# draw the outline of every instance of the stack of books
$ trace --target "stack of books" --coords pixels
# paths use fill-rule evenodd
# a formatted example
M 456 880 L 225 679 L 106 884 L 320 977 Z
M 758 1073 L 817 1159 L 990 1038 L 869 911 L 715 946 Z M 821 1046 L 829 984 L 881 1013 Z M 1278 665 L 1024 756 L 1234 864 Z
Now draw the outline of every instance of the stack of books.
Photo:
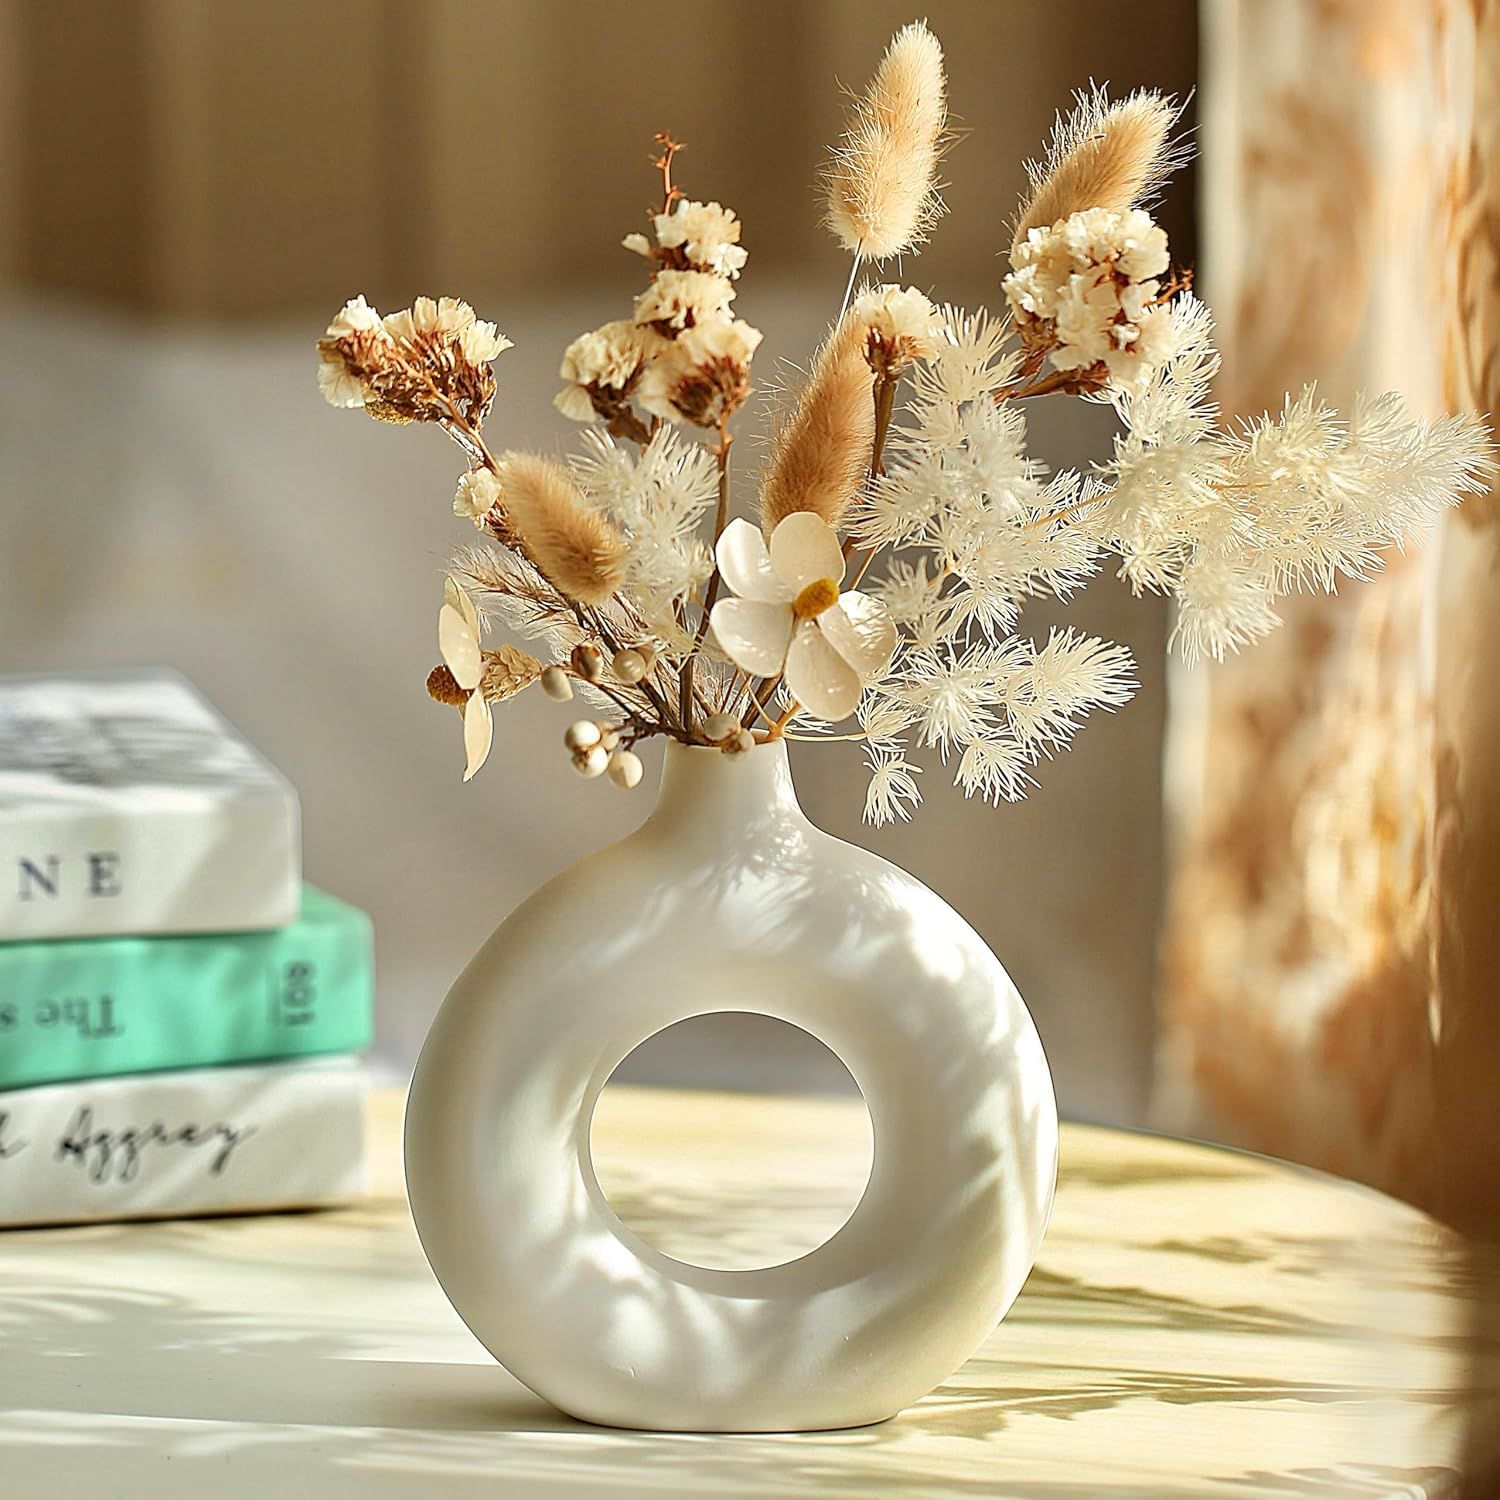
M 179 676 L 155 672 L 0 679 L 0 1225 L 302 1208 L 346 1199 L 362 1188 L 364 1068 L 357 1054 L 372 1032 L 373 965 L 370 925 L 364 914 L 301 881 L 300 815 L 294 789 Z

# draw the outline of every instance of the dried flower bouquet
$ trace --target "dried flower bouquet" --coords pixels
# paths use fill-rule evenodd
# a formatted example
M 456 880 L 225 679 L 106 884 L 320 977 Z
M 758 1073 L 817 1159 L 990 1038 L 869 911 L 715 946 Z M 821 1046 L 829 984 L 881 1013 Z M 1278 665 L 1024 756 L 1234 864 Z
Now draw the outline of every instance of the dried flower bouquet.
M 1209 390 L 1218 364 L 1209 312 L 1171 268 L 1167 238 L 1145 206 L 1183 156 L 1174 101 L 1146 91 L 1111 104 L 1102 91 L 1081 96 L 1029 173 L 997 311 L 939 307 L 913 287 L 856 283 L 862 271 L 918 248 L 943 210 L 936 173 L 948 139 L 942 49 L 921 22 L 898 33 L 852 113 L 825 172 L 826 223 L 854 259 L 844 306 L 775 426 L 758 487 L 758 522 L 731 518 L 730 453 L 761 335 L 732 311 L 746 255 L 733 211 L 684 197 L 672 179 L 678 143 L 658 136 L 662 196 L 650 233 L 625 236 L 648 276 L 629 316 L 579 336 L 564 352 L 558 409 L 590 427 L 572 459 L 490 449 L 484 428 L 497 390 L 490 364 L 510 343 L 462 301 L 425 299 L 384 319 L 357 297 L 337 315 L 319 346 L 323 394 L 387 422 L 436 422 L 468 457 L 453 504 L 484 536 L 458 553 L 446 582 L 431 696 L 462 711 L 469 778 L 491 746 L 491 709 L 537 682 L 556 701 L 582 694 L 596 713 L 569 726 L 564 743 L 578 772 L 634 787 L 643 773 L 634 746 L 657 734 L 738 754 L 775 737 L 817 734 L 856 715 L 871 774 L 864 811 L 875 824 L 906 816 L 918 800 L 916 750 L 935 750 L 966 793 L 994 802 L 1023 796 L 1041 759 L 1066 746 L 1088 710 L 1121 706 L 1134 690 L 1132 657 L 1121 646 L 1068 629 L 1037 642 L 1015 632 L 1027 598 L 1069 595 L 1109 564 L 1136 590 L 1170 594 L 1177 608 L 1173 644 L 1188 658 L 1221 656 L 1275 627 L 1278 597 L 1368 575 L 1490 472 L 1488 432 L 1476 417 L 1414 420 L 1393 396 L 1361 401 L 1343 418 L 1307 389 L 1274 415 L 1222 426 Z M 1057 394 L 1110 404 L 1121 424 L 1109 462 L 1049 476 L 1027 450 L 1025 403 Z M 528 638 L 534 650 L 483 643 L 483 620 Z

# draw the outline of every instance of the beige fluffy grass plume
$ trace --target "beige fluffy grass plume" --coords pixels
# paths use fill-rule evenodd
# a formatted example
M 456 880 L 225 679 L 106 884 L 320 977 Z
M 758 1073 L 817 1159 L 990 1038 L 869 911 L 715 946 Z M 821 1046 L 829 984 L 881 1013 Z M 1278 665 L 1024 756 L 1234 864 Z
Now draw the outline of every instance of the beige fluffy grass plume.
M 613 595 L 622 581 L 623 540 L 606 518 L 588 506 L 579 489 L 564 467 L 538 455 L 518 452 L 506 454 L 499 464 L 506 512 L 525 551 L 544 576 L 567 597 L 586 604 L 601 605 Z
M 1153 91 L 1138 91 L 1111 105 L 1102 87 L 1078 93 L 1075 109 L 1067 116 L 1059 115 L 1044 157 L 1027 163 L 1029 187 L 1020 209 L 1012 244 L 1012 252 L 1032 227 L 1047 227 L 1076 212 L 1091 208 L 1126 210 L 1152 194 L 1184 160 L 1188 152 L 1170 136 L 1182 110 L 1173 99 Z
M 912 22 L 896 34 L 863 95 L 855 99 L 843 136 L 825 170 L 826 222 L 845 248 L 861 259 L 884 259 L 920 244 L 942 209 L 936 182 L 946 120 L 946 86 L 941 45 L 924 22 Z
M 873 377 L 864 352 L 866 329 L 851 313 L 820 347 L 807 379 L 791 409 L 772 436 L 771 454 L 760 488 L 760 509 L 763 528 L 768 534 L 788 515 L 802 510 L 816 513 L 835 530 L 863 478 L 870 456 L 874 430 Z

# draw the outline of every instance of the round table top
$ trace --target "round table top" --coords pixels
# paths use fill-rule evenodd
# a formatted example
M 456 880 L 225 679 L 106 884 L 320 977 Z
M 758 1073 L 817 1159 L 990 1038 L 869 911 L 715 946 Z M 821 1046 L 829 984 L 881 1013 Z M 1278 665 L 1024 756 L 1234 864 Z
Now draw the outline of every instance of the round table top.
M 1428 1495 L 1454 1492 L 1461 1474 L 1496 1459 L 1480 1445 L 1500 1438 L 1500 1316 L 1495 1265 L 1417 1211 L 1356 1186 L 1257 1158 L 1141 1134 L 1065 1126 L 1058 1200 L 1040 1262 L 1010 1315 L 952 1380 L 895 1421 L 854 1431 L 792 1435 L 647 1434 L 592 1428 L 559 1415 L 498 1368 L 450 1310 L 421 1256 L 399 1186 L 399 1094 L 372 1099 L 372 1194 L 357 1207 L 329 1212 L 0 1233 L 0 1489 L 8 1500 L 54 1497 L 411 1496 L 772 1496 L 967 1495 L 1001 1497 Z M 782 1099 L 611 1089 L 617 1148 L 599 1167 L 623 1216 L 685 1259 L 729 1204 L 715 1160 L 731 1165 L 748 1138 L 778 1154 L 777 1185 L 741 1248 L 771 1252 L 780 1226 L 848 1191 L 849 1144 L 866 1125 L 856 1101 Z M 695 1140 L 691 1171 L 662 1171 L 662 1146 Z

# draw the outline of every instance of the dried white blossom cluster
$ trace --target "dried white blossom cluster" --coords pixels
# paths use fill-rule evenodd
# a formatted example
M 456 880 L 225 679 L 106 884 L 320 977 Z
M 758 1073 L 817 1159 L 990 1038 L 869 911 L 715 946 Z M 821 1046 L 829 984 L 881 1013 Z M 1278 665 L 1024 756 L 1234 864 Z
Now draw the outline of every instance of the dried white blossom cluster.
M 453 413 L 484 415 L 496 389 L 489 363 L 512 344 L 491 322 L 479 320 L 470 304 L 454 298 L 418 297 L 411 308 L 383 317 L 360 296 L 349 300 L 331 322 L 319 344 L 319 388 L 332 406 L 364 409 L 382 420 L 398 423 L 446 419 Z
M 738 277 L 747 260 L 747 252 L 739 243 L 741 227 L 736 215 L 716 202 L 704 203 L 680 198 L 675 206 L 652 217 L 659 252 L 667 252 L 662 258 L 681 262 L 687 268 L 731 279 Z M 656 255 L 646 235 L 637 233 L 625 236 L 624 247 L 649 259 Z
M 761 333 L 733 313 L 745 256 L 738 217 L 719 203 L 685 198 L 671 180 L 678 143 L 660 136 L 661 207 L 623 243 L 651 269 L 627 316 L 580 335 L 563 354 L 558 409 L 593 428 L 571 460 L 489 448 L 483 428 L 497 389 L 489 363 L 509 342 L 457 299 L 426 299 L 383 319 L 360 298 L 347 303 L 318 345 L 324 396 L 389 422 L 433 422 L 457 440 L 467 459 L 452 504 L 481 534 L 455 558 L 445 585 L 429 693 L 462 713 L 467 778 L 491 751 L 493 708 L 537 683 L 548 698 L 590 705 L 562 737 L 573 770 L 627 789 L 642 781 L 638 745 L 656 735 L 733 756 L 785 737 L 813 738 L 856 717 L 870 773 L 864 811 L 876 824 L 908 816 L 919 801 L 920 758 L 937 758 L 964 793 L 994 803 L 1023 796 L 1043 760 L 1067 747 L 1086 715 L 1125 704 L 1137 685 L 1128 650 L 1070 627 L 1034 640 L 1017 632 L 1028 600 L 1069 598 L 1103 570 L 1174 601 L 1173 645 L 1189 659 L 1222 656 L 1273 628 L 1280 597 L 1367 576 L 1492 474 L 1487 430 L 1475 416 L 1417 421 L 1392 396 L 1360 401 L 1342 418 L 1307 389 L 1276 414 L 1225 427 L 1210 396 L 1217 365 L 1210 315 L 1172 272 L 1167 237 L 1142 205 L 1180 158 L 1174 101 L 1146 91 L 1113 104 L 1096 90 L 1059 122 L 1012 225 L 1000 314 L 936 307 L 921 289 L 892 283 L 854 287 L 862 265 L 917 250 L 940 210 L 935 173 L 948 133 L 941 47 L 923 23 L 901 30 L 860 97 L 824 175 L 829 226 L 855 258 L 843 307 L 775 421 L 757 486 L 757 522 L 732 517 L 731 421 L 745 405 Z M 1051 474 L 1027 449 L 1027 404 L 1069 394 L 1111 405 L 1120 425 L 1108 461 Z M 484 623 L 500 623 L 532 646 L 484 645 Z
M 692 636 L 683 623 L 682 601 L 699 593 L 714 569 L 713 555 L 703 537 L 703 522 L 716 503 L 719 477 L 712 453 L 702 446 L 685 440 L 677 431 L 664 425 L 636 453 L 598 430 L 585 435 L 585 453 L 574 459 L 571 468 L 589 502 L 613 521 L 626 543 L 623 564 L 624 590 L 646 628 L 668 657 L 679 660 L 692 650 Z
M 1139 387 L 1171 351 L 1171 321 L 1157 302 L 1161 277 L 1170 266 L 1166 235 L 1142 208 L 1119 212 L 1094 207 L 1075 213 L 1051 226 L 1032 228 L 1011 254 L 1013 269 L 1002 285 L 1024 347 L 1043 349 L 1058 370 L 1097 371 L 1116 388 Z
M 640 436 L 628 404 L 634 399 L 652 418 L 721 430 L 750 394 L 750 363 L 763 335 L 732 312 L 735 280 L 746 263 L 747 253 L 739 243 L 740 222 L 734 213 L 718 204 L 671 197 L 666 207 L 652 218 L 656 243 L 640 232 L 625 236 L 623 246 L 653 262 L 652 280 L 635 301 L 631 320 L 612 322 L 580 336 L 566 349 L 559 374 L 567 383 L 555 399 L 556 408 L 575 421 L 603 420 L 620 436 Z
M 921 291 L 890 284 L 861 292 L 852 305 L 852 316 L 866 331 L 865 355 L 876 375 L 889 379 L 898 376 L 913 362 L 931 357 L 943 335 L 942 323 L 931 301 Z

